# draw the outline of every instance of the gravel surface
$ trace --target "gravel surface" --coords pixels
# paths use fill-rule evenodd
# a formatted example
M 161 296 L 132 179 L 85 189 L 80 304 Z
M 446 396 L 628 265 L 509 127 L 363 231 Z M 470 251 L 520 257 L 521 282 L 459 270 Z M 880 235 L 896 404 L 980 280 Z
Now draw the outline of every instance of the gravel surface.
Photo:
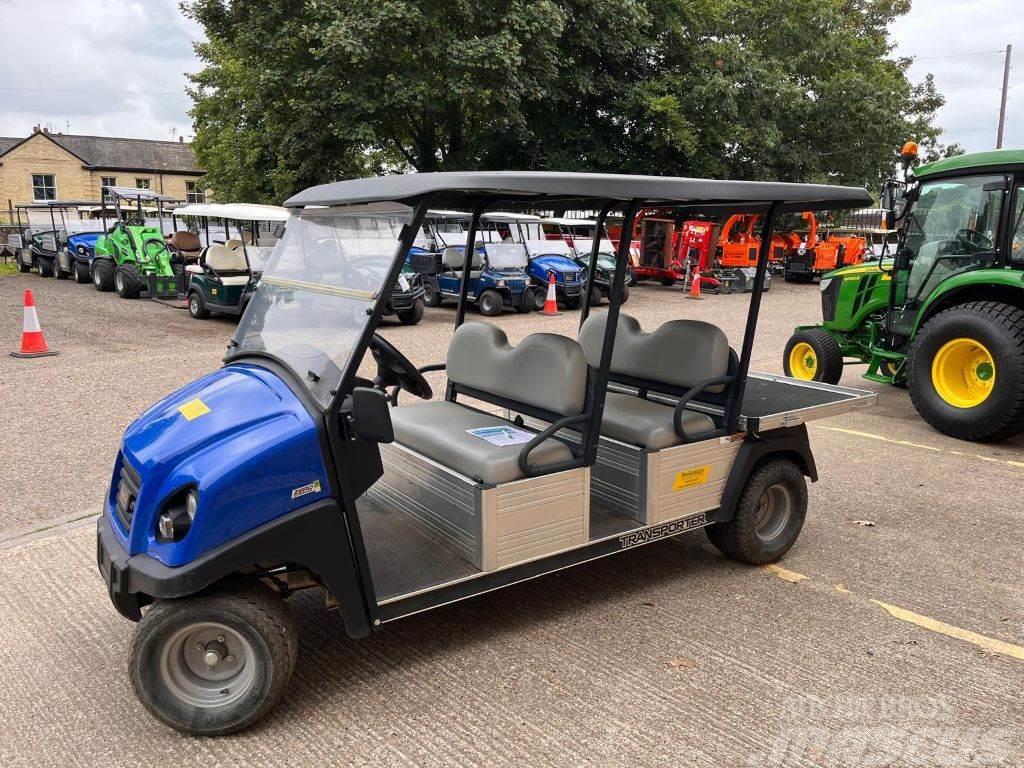
M 879 406 L 810 426 L 821 480 L 811 487 L 808 524 L 779 571 L 742 567 L 715 556 L 700 534 L 654 545 L 390 625 L 363 642 L 351 642 L 311 593 L 295 598 L 303 644 L 296 672 L 283 704 L 264 723 L 246 734 L 215 740 L 186 739 L 156 724 L 135 701 L 124 673 L 131 627 L 112 610 L 95 569 L 92 526 L 59 524 L 96 513 L 122 431 L 150 403 L 217 366 L 234 323 L 227 320 L 194 321 L 183 311 L 31 275 L 0 278 L 0 339 L 11 350 L 19 343 L 22 290 L 33 288 L 44 332 L 57 357 L 25 361 L 2 356 L 4 465 L 0 501 L 0 677 L 0 759 L 7 765 L 133 765 L 171 761 L 183 765 L 293 765 L 902 766 L 1024 765 L 1024 661 L 889 616 L 873 599 L 1009 644 L 1024 645 L 1024 587 L 1020 574 L 1024 440 L 982 447 L 944 438 L 919 421 L 905 392 L 864 382 L 852 368 L 842 383 L 879 392 Z M 642 285 L 624 308 L 647 327 L 680 316 L 711 318 L 740 345 L 747 297 L 735 295 L 688 302 L 680 290 Z M 819 319 L 817 290 L 778 282 L 765 299 L 755 353 L 756 369 L 780 373 L 782 349 L 793 325 Z M 383 332 L 418 365 L 443 359 L 455 309 L 431 309 L 418 327 L 389 326 Z M 574 334 L 577 313 L 551 317 L 506 315 L 498 320 L 513 342 L 538 329 Z

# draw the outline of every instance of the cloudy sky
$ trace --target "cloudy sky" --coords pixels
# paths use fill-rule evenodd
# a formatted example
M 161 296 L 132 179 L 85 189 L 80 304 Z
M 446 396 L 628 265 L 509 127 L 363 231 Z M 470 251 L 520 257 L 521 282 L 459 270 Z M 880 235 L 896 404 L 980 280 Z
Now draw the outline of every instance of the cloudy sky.
M 0 55 L 0 136 L 26 136 L 37 123 L 56 131 L 162 139 L 191 134 L 184 73 L 198 69 L 191 43 L 201 37 L 201 30 L 178 12 L 178 0 L 0 0 L 0 15 L 6 30 Z M 947 142 L 960 142 L 969 152 L 994 147 L 1002 71 L 1002 48 L 1012 42 L 1017 63 L 1011 72 L 1005 146 L 1024 147 L 1024 17 L 1020 0 L 915 0 L 912 12 L 892 26 L 899 54 L 917 57 L 911 73 L 918 80 L 931 71 L 948 104 L 938 116 Z M 17 30 L 36 30 L 33 34 L 11 33 Z

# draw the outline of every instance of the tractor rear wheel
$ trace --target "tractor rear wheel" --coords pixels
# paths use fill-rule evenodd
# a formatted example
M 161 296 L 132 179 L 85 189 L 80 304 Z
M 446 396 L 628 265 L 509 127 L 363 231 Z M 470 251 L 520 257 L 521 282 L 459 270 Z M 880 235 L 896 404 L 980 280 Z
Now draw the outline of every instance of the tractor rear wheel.
M 124 264 L 117 267 L 114 276 L 114 287 L 121 298 L 130 299 L 138 298 L 141 293 L 143 286 L 142 280 L 138 272 L 137 267 L 133 264 Z
M 116 266 L 112 259 L 102 258 L 104 259 L 94 259 L 92 267 L 92 281 L 97 291 L 104 292 L 112 291 L 114 287 Z
M 839 344 L 831 333 L 819 328 L 800 330 L 792 336 L 787 343 L 783 358 L 785 375 L 798 379 L 818 381 L 830 384 L 837 384 L 842 376 L 844 363 L 842 351 Z
M 920 416 L 938 431 L 955 438 L 973 441 L 999 441 L 1024 432 L 1024 310 L 998 302 L 985 301 L 967 303 L 944 310 L 927 321 L 911 345 L 906 371 L 911 399 Z

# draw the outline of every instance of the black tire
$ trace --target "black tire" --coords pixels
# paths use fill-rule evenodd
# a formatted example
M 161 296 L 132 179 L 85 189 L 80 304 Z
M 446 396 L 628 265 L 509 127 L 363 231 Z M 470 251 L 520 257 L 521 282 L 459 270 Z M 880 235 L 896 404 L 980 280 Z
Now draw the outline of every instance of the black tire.
M 566 308 L 570 310 L 578 310 L 582 304 L 581 297 L 577 296 L 571 298 L 567 297 L 563 299 L 563 303 Z
M 596 306 L 600 305 L 604 295 L 600 287 L 596 285 L 592 285 L 590 290 L 589 297 L 589 306 Z
M 55 262 L 48 258 L 38 258 L 37 263 L 37 268 L 39 276 L 46 278 L 55 276 L 54 275 Z
M 918 333 L 911 347 L 906 367 L 909 393 L 916 410 L 926 422 L 942 433 L 958 439 L 973 441 L 1000 441 L 1024 432 L 1024 310 L 1007 304 L 989 301 L 965 303 L 942 311 L 927 321 Z M 993 381 L 990 392 L 982 402 L 972 407 L 958 407 L 946 401 L 936 389 L 932 374 L 933 362 L 937 354 L 947 343 L 960 338 L 975 340 L 988 349 L 994 364 Z
M 478 307 L 481 314 L 491 317 L 501 315 L 503 310 L 503 300 L 501 294 L 497 291 L 493 289 L 488 289 L 483 291 L 478 299 Z
M 89 283 L 91 279 L 89 267 L 88 263 L 75 261 L 74 274 L 75 282 L 81 284 Z
M 96 289 L 101 292 L 109 292 L 114 290 L 114 279 L 116 268 L 115 263 L 110 259 L 102 258 L 104 259 L 94 259 L 92 267 L 92 281 Z
M 631 287 L 637 283 L 638 279 L 636 273 L 632 267 L 627 267 L 625 278 L 625 284 L 627 287 Z
M 630 293 L 629 286 L 624 285 L 622 291 L 620 301 L 620 305 L 624 304 L 628 301 Z
M 20 259 L 17 260 L 19 272 L 23 274 L 29 273 L 31 270 L 31 265 L 27 265 L 23 263 Z
M 71 276 L 71 272 L 66 272 L 61 269 L 59 256 L 54 261 L 54 276 L 59 280 L 66 280 Z
M 515 311 L 520 314 L 526 314 L 534 311 L 537 309 L 536 302 L 536 296 L 534 292 L 528 288 L 523 293 L 521 302 L 515 307 Z
M 216 736 L 243 730 L 266 716 L 284 693 L 295 666 L 298 647 L 298 633 L 294 619 L 281 597 L 259 582 L 246 582 L 209 590 L 191 597 L 156 601 L 136 627 L 130 652 L 129 675 L 136 696 L 151 714 L 171 728 L 192 735 Z M 202 655 L 211 650 L 223 656 L 213 665 L 228 664 L 227 672 L 238 666 L 237 676 L 220 680 L 208 679 L 212 673 L 202 668 Z M 244 651 L 246 658 L 240 663 L 231 657 Z M 231 700 L 221 705 L 216 696 L 228 695 Z M 206 635 L 223 634 L 206 642 Z M 215 690 L 231 680 L 231 686 Z
M 533 289 L 535 306 L 538 310 L 543 310 L 547 299 L 547 286 L 535 286 Z
M 424 314 L 424 300 L 417 298 L 414 301 L 411 309 L 401 312 L 397 312 L 396 314 L 401 324 L 406 325 L 415 325 L 420 322 Z
M 802 273 L 791 272 L 787 270 L 783 273 L 784 281 L 788 283 L 805 284 L 812 283 L 814 279 L 813 275 Z
M 731 520 L 711 525 L 705 529 L 708 538 L 722 553 L 731 558 L 754 565 L 763 565 L 780 560 L 797 540 L 805 519 L 808 498 L 806 481 L 802 469 L 789 459 L 769 457 L 761 462 L 749 476 L 742 492 Z
M 893 377 L 897 375 L 899 365 L 896 361 L 883 359 L 879 366 L 879 373 L 883 375 Z M 908 388 L 906 383 L 905 370 L 899 374 L 899 378 L 892 382 L 893 386 L 904 389 Z
M 210 317 L 210 310 L 206 307 L 204 298 L 199 290 L 193 290 L 188 295 L 188 309 L 191 317 L 198 320 L 207 319 Z
M 671 278 L 660 278 L 659 281 L 660 284 L 665 287 L 670 287 L 675 285 L 675 279 Z
M 121 298 L 128 299 L 135 299 L 139 297 L 143 288 L 143 283 L 136 266 L 130 263 L 120 265 L 116 268 L 114 278 L 114 285 L 115 289 Z
M 840 381 L 843 371 L 843 355 L 839 344 L 829 332 L 819 328 L 801 330 L 791 336 L 786 345 L 783 357 L 784 370 L 786 375 L 794 378 L 817 381 L 835 385 Z M 814 352 L 813 375 L 806 375 L 807 371 L 795 370 L 791 365 L 791 358 L 796 347 L 801 344 L 807 344 Z
M 423 282 L 424 293 L 423 296 L 423 302 L 426 307 L 435 308 L 441 306 L 442 298 L 437 284 L 432 278 L 426 278 Z

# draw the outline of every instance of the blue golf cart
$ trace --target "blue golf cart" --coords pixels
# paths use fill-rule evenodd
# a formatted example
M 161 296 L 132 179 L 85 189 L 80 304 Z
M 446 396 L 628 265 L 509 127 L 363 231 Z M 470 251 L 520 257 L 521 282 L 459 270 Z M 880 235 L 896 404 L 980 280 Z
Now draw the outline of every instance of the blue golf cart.
M 357 639 L 403 618 L 700 529 L 723 554 L 755 566 L 777 561 L 797 542 L 808 507 L 807 480 L 818 477 L 804 421 L 860 408 L 877 397 L 874 393 L 750 372 L 763 280 L 755 280 L 739 351 L 714 323 L 671 318 L 646 330 L 619 308 L 629 250 L 628 234 L 619 243 L 608 311 L 591 313 L 582 305 L 578 334 L 532 333 L 512 344 L 500 328 L 483 320 L 465 322 L 474 258 L 462 259 L 455 327 L 445 361 L 419 368 L 377 331 L 392 287 L 430 207 L 472 208 L 465 244 L 474 245 L 481 214 L 489 207 L 596 209 L 621 216 L 626 234 L 643 207 L 759 211 L 766 214 L 757 270 L 766 271 L 773 223 L 781 212 L 867 206 L 873 198 L 863 189 L 813 185 L 568 173 L 478 172 L 400 175 L 344 181 L 310 188 L 284 203 L 293 213 L 231 340 L 224 365 L 156 403 L 127 427 L 97 521 L 97 561 L 109 599 L 122 615 L 137 623 L 127 665 L 133 692 L 154 717 L 184 733 L 211 736 L 242 730 L 266 716 L 285 692 L 299 655 L 298 621 L 284 598 L 300 590 L 316 590 L 338 617 L 337 630 Z M 436 399 L 426 372 L 443 372 L 448 382 Z M 375 255 L 388 261 L 388 270 L 361 269 L 364 258 Z M 549 580 L 541 588 L 572 602 L 576 597 Z M 95 638 L 98 648 L 118 643 L 119 632 Z M 623 586 L 645 569 L 625 568 Z
M 429 242 L 425 248 L 421 235 L 420 246 L 409 252 L 408 261 L 412 269 L 422 279 L 423 301 L 427 307 L 440 307 L 445 300 L 457 300 L 461 294 L 463 281 L 468 279 L 467 302 L 474 304 L 484 316 L 498 316 L 507 308 L 521 314 L 532 311 L 537 307 L 526 270 L 528 259 L 522 245 L 502 242 L 478 242 L 475 235 L 469 268 L 465 270 L 468 233 L 462 226 L 471 219 L 470 214 L 454 211 L 431 211 L 423 223 Z

